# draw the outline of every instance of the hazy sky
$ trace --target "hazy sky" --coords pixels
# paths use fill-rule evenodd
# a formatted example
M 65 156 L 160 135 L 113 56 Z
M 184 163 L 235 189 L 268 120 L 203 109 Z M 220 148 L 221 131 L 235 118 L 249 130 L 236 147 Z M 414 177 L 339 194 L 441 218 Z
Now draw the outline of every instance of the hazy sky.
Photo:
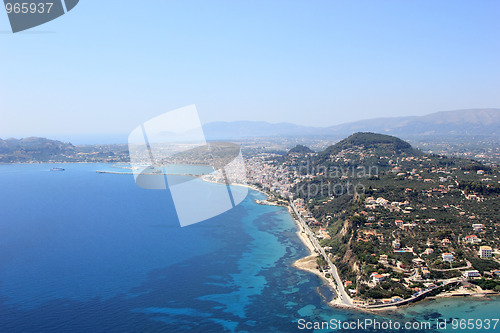
M 471 108 L 500 107 L 500 1 L 492 1 L 318 1 L 237 1 L 83 0 L 71 12 L 53 21 L 23 33 L 11 34 L 6 12 L 0 9 L 0 138 L 39 135 L 58 137 L 85 134 L 126 134 L 142 122 L 166 111 L 195 103 L 203 121 L 261 120 L 323 126 L 382 116 L 421 115 L 437 111 Z

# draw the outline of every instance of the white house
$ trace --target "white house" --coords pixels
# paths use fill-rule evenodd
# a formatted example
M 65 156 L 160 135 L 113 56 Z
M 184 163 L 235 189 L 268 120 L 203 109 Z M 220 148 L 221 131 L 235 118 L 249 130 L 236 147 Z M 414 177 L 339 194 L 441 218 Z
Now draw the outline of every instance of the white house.
M 388 204 L 389 202 L 389 201 L 381 197 L 380 197 L 376 199 L 376 202 L 379 204 L 384 206 Z
M 442 256 L 442 260 L 445 261 L 449 262 L 453 262 L 454 258 L 453 254 L 449 253 L 443 253 Z
M 480 276 L 479 271 L 475 270 L 468 270 L 463 273 L 463 276 L 467 278 L 474 277 L 478 277 Z
M 470 244 L 480 243 L 481 241 L 482 240 L 475 235 L 469 235 L 471 236 L 467 236 L 464 238 L 466 243 L 472 243 Z
M 472 224 L 472 228 L 473 228 L 475 232 L 481 232 L 483 227 L 483 224 Z
M 376 273 L 372 273 L 372 279 L 374 283 L 379 283 L 383 281 L 384 281 L 385 277 L 383 275 Z

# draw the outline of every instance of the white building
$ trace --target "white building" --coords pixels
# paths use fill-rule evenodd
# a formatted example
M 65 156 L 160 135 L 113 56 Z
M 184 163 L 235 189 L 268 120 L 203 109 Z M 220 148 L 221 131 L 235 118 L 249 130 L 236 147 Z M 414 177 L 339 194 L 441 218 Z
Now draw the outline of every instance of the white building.
M 479 271 L 475 270 L 468 270 L 463 273 L 463 276 L 467 278 L 474 277 L 478 277 L 480 276 Z
M 485 258 L 492 257 L 492 248 L 489 246 L 480 246 L 479 255 L 481 258 Z
M 385 277 L 383 275 L 376 273 L 372 273 L 372 279 L 374 283 L 379 283 L 383 281 L 384 281 Z
M 475 235 L 469 235 L 471 236 L 467 236 L 464 238 L 466 243 L 472 243 L 470 244 L 480 243 L 481 241 L 482 240 Z
M 376 203 L 377 203 L 384 206 L 388 204 L 389 202 L 389 201 L 381 197 L 379 197 L 378 199 L 377 197 Z
M 445 261 L 449 262 L 453 262 L 454 258 L 453 254 L 449 253 L 443 253 L 442 256 L 442 260 Z
M 481 232 L 483 227 L 483 224 L 472 224 L 472 228 L 473 228 L 475 232 Z

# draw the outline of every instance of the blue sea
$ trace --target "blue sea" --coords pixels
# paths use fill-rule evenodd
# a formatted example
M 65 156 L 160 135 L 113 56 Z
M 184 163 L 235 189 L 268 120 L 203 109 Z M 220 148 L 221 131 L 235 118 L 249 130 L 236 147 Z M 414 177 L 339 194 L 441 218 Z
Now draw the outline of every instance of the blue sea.
M 378 316 L 331 308 L 326 303 L 333 295 L 315 275 L 291 267 L 292 262 L 308 254 L 296 234 L 296 226 L 285 208 L 254 204 L 254 199 L 263 199 L 262 193 L 250 191 L 248 197 L 234 209 L 204 222 L 181 228 L 168 190 L 145 190 L 136 186 L 132 175 L 98 174 L 95 170 L 109 170 L 110 164 L 22 164 L 18 165 L 0 165 L 0 332 L 263 332 L 336 331 L 335 326 L 325 327 L 324 323 L 376 321 L 380 323 L 419 321 L 438 322 L 449 322 L 446 329 L 434 330 L 438 332 L 459 332 L 452 329 L 451 322 L 454 318 L 492 319 L 499 317 L 500 303 L 497 297 L 478 300 L 462 299 L 427 301 L 389 313 Z M 404 332 L 404 329 L 374 329 L 370 327 L 338 330 L 351 332 L 386 331 Z M 308 329 L 314 322 L 323 323 L 323 329 Z M 55 165 L 66 169 L 61 172 L 49 171 Z M 486 331 L 500 331 L 500 325 Z M 415 332 L 430 330 L 405 330 Z

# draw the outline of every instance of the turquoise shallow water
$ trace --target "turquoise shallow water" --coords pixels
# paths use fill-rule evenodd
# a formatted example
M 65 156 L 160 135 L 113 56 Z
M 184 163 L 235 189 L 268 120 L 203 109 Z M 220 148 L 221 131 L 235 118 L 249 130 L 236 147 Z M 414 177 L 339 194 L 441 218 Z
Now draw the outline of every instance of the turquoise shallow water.
M 51 165 L 0 165 L 0 332 L 278 332 L 311 331 L 298 329 L 298 320 L 327 321 L 334 319 L 345 321 L 372 319 L 385 320 L 429 320 L 495 316 L 499 306 L 499 299 L 474 301 L 469 299 L 425 302 L 403 309 L 397 313 L 377 317 L 328 307 L 317 292 L 323 283 L 314 275 L 294 269 L 290 264 L 307 253 L 296 234 L 296 228 L 285 208 L 256 205 L 253 200 L 263 196 L 253 190 L 241 205 L 223 214 L 201 223 L 180 228 L 169 191 L 144 190 L 136 186 L 131 175 L 96 174 L 96 170 L 107 169 L 109 165 L 87 164 L 64 164 L 65 172 L 50 172 Z
M 428 322 L 432 323 L 432 327 L 437 327 L 439 323 L 439 332 L 458 332 L 463 331 L 486 332 L 500 332 L 500 297 L 494 296 L 495 297 L 475 298 L 467 297 L 449 298 L 445 298 L 433 300 L 426 300 L 408 307 L 401 309 L 396 317 L 405 320 L 415 320 Z M 464 322 L 469 323 L 473 321 L 473 328 L 464 328 Z M 490 321 L 490 327 L 486 328 L 487 321 Z

